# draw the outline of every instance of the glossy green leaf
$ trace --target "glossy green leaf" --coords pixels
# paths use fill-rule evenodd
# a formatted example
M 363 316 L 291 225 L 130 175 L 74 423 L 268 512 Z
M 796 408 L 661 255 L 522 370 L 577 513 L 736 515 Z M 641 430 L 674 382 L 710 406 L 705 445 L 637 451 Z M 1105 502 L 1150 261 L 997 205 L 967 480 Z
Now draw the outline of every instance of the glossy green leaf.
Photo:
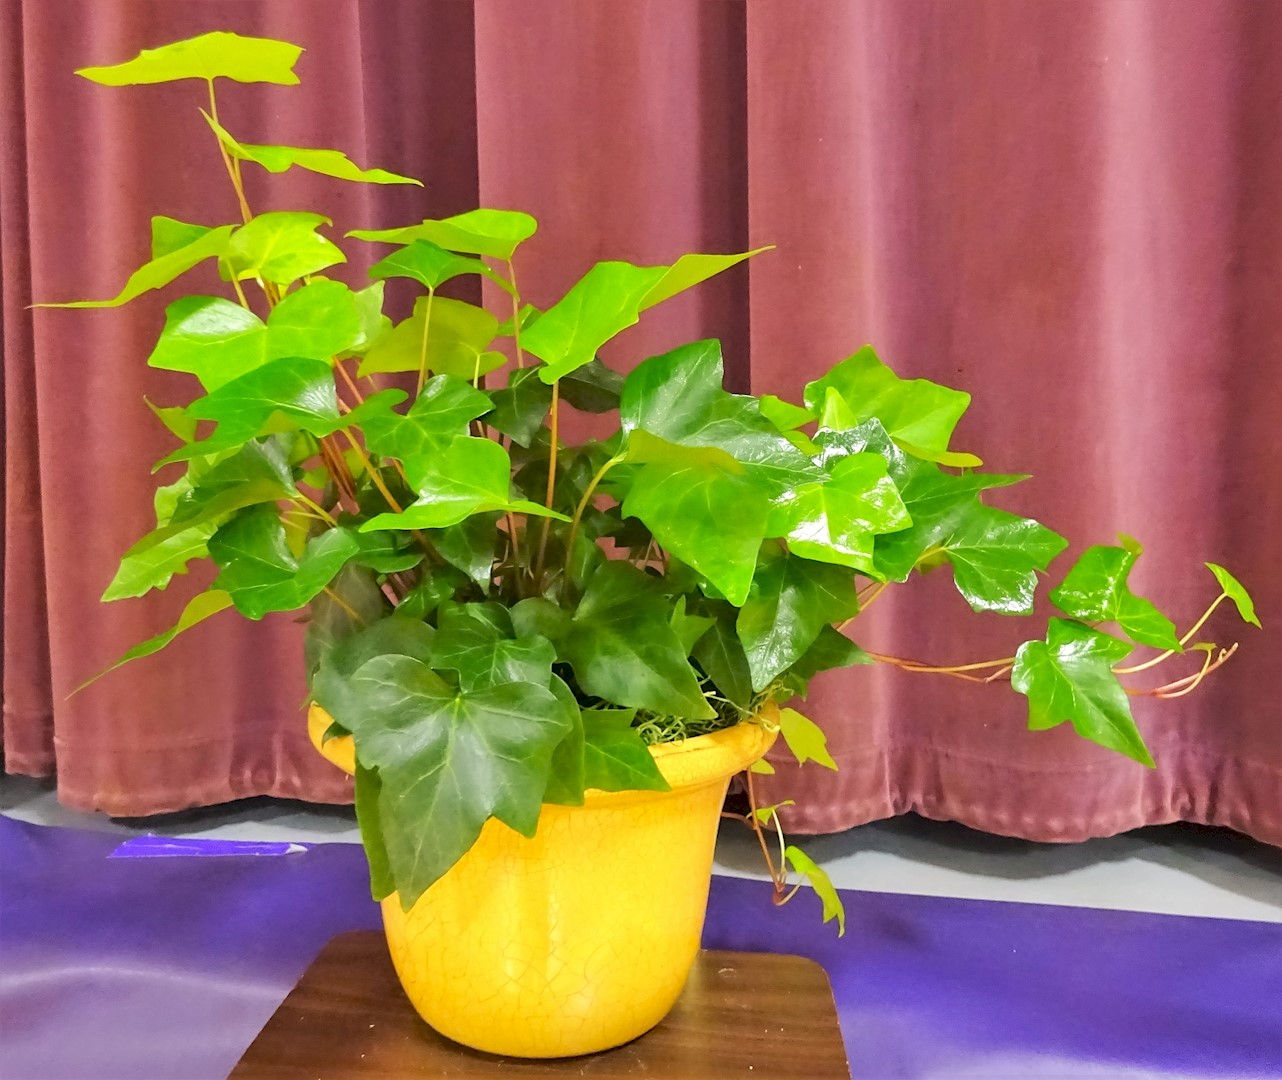
M 813 761 L 826 768 L 836 770 L 837 766 L 827 747 L 827 737 L 821 728 L 807 717 L 791 708 L 782 708 L 779 713 L 780 732 L 789 750 L 800 764 L 804 765 L 808 761 Z
M 640 429 L 682 446 L 720 448 L 748 467 L 754 476 L 770 484 L 776 495 L 808 480 L 823 480 L 825 475 L 762 414 L 755 398 L 730 394 L 723 389 L 723 366 L 719 341 L 712 340 L 693 343 L 642 362 L 625 379 L 620 404 L 620 423 L 625 435 Z
M 854 415 L 853 425 L 875 417 L 892 437 L 930 451 L 946 451 L 955 426 L 970 403 L 970 394 L 947 388 L 923 379 L 903 380 L 881 361 L 871 347 L 866 346 L 851 357 L 837 365 L 822 377 L 805 387 L 804 398 L 807 407 L 817 412 L 823 408 L 827 388 L 834 388 Z
M 279 513 L 274 506 L 262 505 L 244 510 L 216 532 L 209 541 L 209 553 L 221 571 L 213 584 L 229 594 L 239 612 L 250 619 L 259 619 L 269 612 L 294 610 L 306 606 L 360 549 L 355 534 L 346 529 L 329 529 L 309 541 L 301 558 L 296 558 L 287 545 Z
M 212 231 L 210 226 L 188 223 L 162 215 L 156 215 L 151 218 L 152 260 L 157 259 L 188 246 Z
M 402 906 L 407 909 L 471 847 L 492 815 L 526 837 L 535 833 L 555 748 L 575 722 L 565 703 L 545 686 L 519 682 L 471 692 L 453 690 L 419 660 L 403 656 L 375 656 L 352 674 L 353 698 L 361 707 L 336 718 L 354 733 L 360 765 L 378 770 L 383 785 L 379 813 L 385 849 Z
M 362 355 L 382 339 L 392 328 L 391 320 L 383 314 L 385 282 L 379 281 L 354 293 L 358 319 L 358 333 L 348 350 L 351 354 Z
M 1006 614 L 1028 614 L 1032 612 L 1038 570 L 1043 570 L 1068 544 L 1063 537 L 1035 521 L 979 504 L 978 500 L 962 505 L 946 539 L 942 539 L 940 550 L 952 565 L 955 585 L 975 611 L 994 611 Z
M 151 411 L 171 433 L 184 442 L 192 442 L 195 438 L 197 427 L 197 421 L 187 415 L 186 410 L 181 407 L 159 407 L 144 396 L 144 402 Z
M 976 468 L 983 465 L 983 461 L 978 456 L 969 453 L 941 450 L 934 450 L 919 446 L 903 439 L 896 439 L 895 442 L 900 448 L 913 457 L 955 468 Z
M 370 622 L 349 634 L 325 655 L 312 681 L 313 698 L 348 731 L 355 731 L 349 717 L 362 708 L 360 688 L 353 682 L 353 676 L 367 662 L 377 657 L 388 656 L 410 657 L 427 664 L 435 634 L 434 629 L 422 621 L 404 617 L 398 612 Z
M 839 937 L 845 934 L 845 917 L 844 906 L 827 873 L 795 845 L 788 845 L 785 849 L 785 857 L 795 870 L 804 876 L 821 900 L 822 904 L 824 924 L 836 918 L 839 928 Z
M 220 297 L 187 296 L 167 306 L 165 326 L 148 363 L 153 367 L 196 374 L 209 392 L 275 359 L 289 357 L 329 360 L 351 347 L 359 338 L 361 328 L 356 296 L 341 282 L 317 280 L 287 295 L 272 311 L 265 325 L 254 313 Z
M 771 245 L 742 253 L 725 255 L 705 254 L 688 254 L 680 256 L 644 296 L 639 306 L 643 311 L 720 273 L 758 254 L 773 249 Z
M 528 447 L 536 434 L 542 427 L 551 405 L 552 388 L 541 380 L 536 368 L 512 369 L 506 388 L 489 392 L 493 403 L 493 411 L 485 417 L 486 424 L 496 430 L 511 437 L 519 446 Z
M 1206 563 L 1220 585 L 1222 590 L 1234 603 L 1241 618 L 1248 623 L 1260 628 L 1261 624 L 1255 611 L 1254 602 L 1245 588 L 1226 568 L 1217 564 Z
M 331 224 L 330 219 L 319 214 L 295 211 L 273 211 L 257 215 L 234 232 L 226 246 L 226 257 L 237 280 L 257 278 L 280 285 L 288 285 L 301 278 L 346 261 L 346 257 L 336 245 L 317 231 L 319 226 Z
M 209 617 L 231 606 L 231 598 L 220 590 L 209 590 L 198 595 L 186 605 L 177 623 L 167 630 L 131 648 L 113 663 L 76 688 L 72 693 L 77 693 L 98 679 L 126 663 L 158 652 L 170 643 L 176 636 Z
M 497 319 L 484 309 L 468 303 L 443 297 L 432 297 L 430 322 L 426 343 L 426 366 L 428 371 L 450 374 L 470 382 L 502 366 L 507 358 L 486 348 L 496 335 Z M 393 328 L 391 332 L 365 354 L 359 370 L 361 375 L 383 372 L 417 372 L 423 360 L 424 333 L 429 297 L 423 296 L 416 302 L 413 315 Z
M 114 65 L 81 68 L 75 74 L 102 85 L 119 86 L 152 84 L 192 78 L 208 80 L 223 77 L 244 83 L 272 83 L 282 85 L 296 85 L 299 81 L 292 68 L 304 49 L 286 42 L 219 31 L 199 35 L 152 49 L 144 49 L 134 59 Z
M 584 782 L 587 787 L 603 791 L 655 790 L 666 791 L 670 789 L 651 753 L 632 725 L 635 709 L 594 708 L 581 711 L 584 734 Z
M 620 332 L 638 321 L 641 305 L 646 295 L 664 275 L 667 267 L 638 267 L 626 261 L 598 262 L 554 305 L 543 313 L 522 336 L 522 348 L 546 362 L 539 372 L 545 382 L 552 383 L 592 360 L 601 346 Z
M 444 608 L 438 632 L 433 641 L 430 663 L 434 670 L 449 670 L 457 673 L 461 690 L 468 692 L 521 682 L 548 686 L 557 653 L 549 640 L 537 635 L 508 638 L 476 619 L 448 617 L 449 608 Z
M 704 697 L 680 640 L 669 624 L 669 604 L 650 578 L 626 562 L 607 561 L 595 572 L 563 638 L 558 643 L 560 654 L 570 663 L 581 687 L 588 693 L 621 706 L 651 710 L 659 714 L 701 719 L 716 715 Z
M 1033 730 L 1048 729 L 1068 720 L 1080 736 L 1151 767 L 1154 763 L 1135 724 L 1126 693 L 1112 669 L 1133 648 L 1128 643 L 1075 621 L 1051 618 L 1046 641 L 1028 641 L 1019 648 L 1011 675 L 1012 688 L 1029 698 L 1029 727 Z
M 417 240 L 426 240 L 448 250 L 509 260 L 522 241 L 532 237 L 537 229 L 537 220 L 524 212 L 481 208 L 443 219 L 428 219 L 417 225 L 381 230 L 353 230 L 346 235 L 364 240 L 405 245 Z
M 1092 546 L 1084 552 L 1049 598 L 1065 614 L 1089 623 L 1113 621 L 1135 642 L 1177 652 L 1183 651 L 1176 634 L 1174 624 L 1149 601 L 1134 594 L 1127 585 L 1128 577 L 1141 551 L 1136 545 L 1132 547 Z
M 490 397 L 474 388 L 468 383 L 450 375 L 439 375 L 429 379 L 408 412 L 404 415 L 389 408 L 367 413 L 362 423 L 362 431 L 369 449 L 376 455 L 399 459 L 405 467 L 409 482 L 413 485 L 431 460 L 450 439 L 467 434 L 469 421 L 486 413 L 492 406 Z
M 207 113 L 202 109 L 202 114 L 220 142 L 233 158 L 251 161 L 274 173 L 282 173 L 293 167 L 348 181 L 378 184 L 412 184 L 422 187 L 422 181 L 377 168 L 363 169 L 354 164 L 343 152 L 333 149 L 308 148 L 279 145 L 258 145 L 239 142 Z
M 854 616 L 858 609 L 852 572 L 845 569 L 800 558 L 790 554 L 777 542 L 769 541 L 763 545 L 751 589 L 737 619 L 737 631 L 749 663 L 754 691 L 759 691 L 803 656 L 819 635 L 823 627 Z
M 229 225 L 207 230 L 184 246 L 153 259 L 133 273 L 119 293 L 110 299 L 101 300 L 35 304 L 36 307 L 62 308 L 104 308 L 120 306 L 146 292 L 163 287 L 205 260 L 221 256 L 228 249 L 234 226 Z
M 481 259 L 457 255 L 428 240 L 414 240 L 373 265 L 370 270 L 370 278 L 377 279 L 400 277 L 415 280 L 429 290 L 434 290 L 447 281 L 463 275 L 478 274 L 493 281 L 510 294 L 513 290 L 508 281 L 494 272 Z
M 787 538 L 789 551 L 806 558 L 847 566 L 867 572 L 872 570 L 874 536 L 903 529 L 912 522 L 883 458 L 873 453 L 859 453 L 832 462 L 827 480 L 802 484 L 779 498 L 771 508 L 767 528 L 768 535 Z
M 408 534 L 395 532 L 357 532 L 358 519 L 343 514 L 339 524 L 351 532 L 359 545 L 351 561 L 356 565 L 370 569 L 380 574 L 389 574 L 407 571 L 420 565 L 426 556 L 423 548 L 412 540 Z
M 406 461 L 404 467 L 420 497 L 402 512 L 381 514 L 362 525 L 362 530 L 385 528 L 413 530 L 444 527 L 457 524 L 472 514 L 496 510 L 510 510 L 530 514 L 568 519 L 539 505 L 510 498 L 510 460 L 500 445 L 489 440 L 464 436 L 443 442 L 434 452 L 413 463 Z

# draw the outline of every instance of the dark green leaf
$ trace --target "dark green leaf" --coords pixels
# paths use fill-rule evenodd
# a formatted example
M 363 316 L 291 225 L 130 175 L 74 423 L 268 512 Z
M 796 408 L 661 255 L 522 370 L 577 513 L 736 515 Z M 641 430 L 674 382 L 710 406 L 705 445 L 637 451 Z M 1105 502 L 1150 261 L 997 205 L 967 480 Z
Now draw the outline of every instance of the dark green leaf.
M 526 837 L 535 834 L 554 750 L 573 725 L 575 717 L 547 687 L 519 682 L 473 692 L 454 691 L 419 660 L 401 656 L 376 656 L 351 676 L 360 709 L 338 719 L 354 733 L 360 765 L 378 769 L 384 790 L 378 804 L 384 843 L 401 904 L 406 910 L 471 847 L 492 815 Z
M 698 719 L 715 716 L 704 697 L 681 642 L 669 623 L 669 604 L 652 579 L 626 562 L 607 561 L 596 571 L 560 645 L 561 654 L 570 662 L 580 685 L 586 692 L 621 706 L 647 709 L 662 714 Z
M 584 804 L 585 770 L 584 726 L 580 708 L 573 692 L 560 677 L 553 675 L 549 682 L 549 688 L 562 704 L 568 714 L 573 716 L 572 726 L 554 750 L 550 764 L 548 782 L 544 795 L 544 802 L 564 806 L 580 806 Z
M 789 673 L 806 682 L 822 671 L 859 664 L 868 665 L 874 662 L 868 654 L 833 626 L 825 626 L 809 649 L 791 667 Z
M 145 85 L 192 78 L 210 80 L 221 77 L 244 83 L 272 83 L 282 85 L 296 85 L 299 81 L 292 69 L 303 49 L 286 42 L 219 31 L 171 43 L 155 49 L 144 49 L 134 59 L 114 65 L 78 69 L 76 74 L 96 83 L 109 86 Z
M 750 706 L 754 697 L 751 676 L 747 658 L 734 626 L 735 612 L 731 606 L 722 602 L 717 604 L 717 617 L 712 627 L 699 640 L 694 647 L 693 656 L 707 676 L 711 678 L 721 696 L 744 710 Z
M 1088 623 L 1113 621 L 1135 642 L 1182 653 L 1173 623 L 1149 601 L 1134 594 L 1126 582 L 1141 550 L 1136 545 L 1124 547 L 1094 546 L 1084 552 L 1049 598 L 1062 612 Z
M 1048 729 L 1068 720 L 1080 736 L 1149 766 L 1154 764 L 1132 717 L 1128 697 L 1112 669 L 1132 648 L 1128 643 L 1074 621 L 1051 618 L 1046 641 L 1029 641 L 1019 647 L 1011 678 L 1012 688 L 1029 698 L 1029 728 L 1035 730 Z
M 390 574 L 406 571 L 417 567 L 426 557 L 422 547 L 414 543 L 407 534 L 395 532 L 357 532 L 358 519 L 344 515 L 339 522 L 350 531 L 359 545 L 351 560 L 354 565 L 371 569 L 380 574 Z
M 467 577 L 459 570 L 452 566 L 432 568 L 402 599 L 396 609 L 398 614 L 412 619 L 425 619 L 435 611 L 442 602 L 453 599 L 456 593 L 467 584 Z
M 493 411 L 485 417 L 486 424 L 498 431 L 509 436 L 520 446 L 529 447 L 536 432 L 541 429 L 552 400 L 552 388 L 540 379 L 535 368 L 514 369 L 510 374 L 507 387 L 488 393 L 493 402 Z
M 342 569 L 328 589 L 315 596 L 310 606 L 311 613 L 304 642 L 304 658 L 310 684 L 320 666 L 335 648 L 365 627 L 374 625 L 385 613 L 386 601 L 371 571 L 349 564 Z
M 818 637 L 823 627 L 853 617 L 858 611 L 853 578 L 849 570 L 792 556 L 776 542 L 770 541 L 763 545 L 751 589 L 737 619 L 737 631 L 749 663 L 754 690 L 760 691 L 803 656 Z
M 632 726 L 636 709 L 599 708 L 582 710 L 584 734 L 584 782 L 587 787 L 603 791 L 649 790 L 664 791 L 671 790 L 649 749 Z
M 560 379 L 560 394 L 562 399 L 575 408 L 590 413 L 603 413 L 618 408 L 623 384 L 623 376 L 603 364 L 597 356 L 592 360 Z
M 382 788 L 377 770 L 366 769 L 357 762 L 355 777 L 355 809 L 362 843 L 369 867 L 371 895 L 375 902 L 380 902 L 395 891 L 395 884 L 384 841 L 379 806 Z
M 679 596 L 672 610 L 669 621 L 687 655 L 691 654 L 696 644 L 715 622 L 714 618 L 687 613 L 685 596 Z
M 500 515 L 496 513 L 478 513 L 453 526 L 428 530 L 428 538 L 439 554 L 452 566 L 460 570 L 479 586 L 484 593 L 488 593 L 492 584 L 495 550 L 498 542 L 497 521 Z

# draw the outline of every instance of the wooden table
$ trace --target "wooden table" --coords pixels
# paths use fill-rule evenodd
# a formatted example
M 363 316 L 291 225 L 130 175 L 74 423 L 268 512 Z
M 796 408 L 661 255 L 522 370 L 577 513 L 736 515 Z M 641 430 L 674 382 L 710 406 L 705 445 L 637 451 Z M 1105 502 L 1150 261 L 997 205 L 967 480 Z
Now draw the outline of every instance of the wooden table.
M 850 1076 L 827 975 L 815 962 L 797 956 L 709 951 L 701 953 L 680 1002 L 664 1022 L 634 1042 L 607 1052 L 570 1059 L 536 1060 L 495 1057 L 466 1049 L 438 1035 L 419 1018 L 399 988 L 381 933 L 360 932 L 341 935 L 329 943 L 260 1033 L 232 1074 L 233 1080 L 398 1080 L 413 1077 L 463 1078 L 585 1076 L 606 1080 L 637 1076 L 699 1080 L 746 1077 L 762 1080 L 845 1080 Z

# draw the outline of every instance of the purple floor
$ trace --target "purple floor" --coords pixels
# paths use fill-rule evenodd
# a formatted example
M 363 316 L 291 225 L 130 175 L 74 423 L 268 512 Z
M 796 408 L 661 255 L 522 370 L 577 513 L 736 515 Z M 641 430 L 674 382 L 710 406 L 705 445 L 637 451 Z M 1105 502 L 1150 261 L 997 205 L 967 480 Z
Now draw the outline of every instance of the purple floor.
M 799 953 L 820 961 L 832 980 L 853 1073 L 857 1077 L 1169 1077 L 1282 1078 L 1282 925 L 847 891 L 848 932 L 842 940 L 820 923 L 812 896 L 775 911 L 766 884 L 716 877 L 705 938 L 709 947 Z M 11 1080 L 198 1080 L 224 1077 L 323 944 L 337 932 L 378 926 L 359 847 L 327 843 L 280 856 L 261 844 L 257 855 L 192 857 L 203 845 L 183 842 L 184 854 L 162 858 L 110 858 L 119 837 L 31 825 L 0 817 L 0 1077 Z

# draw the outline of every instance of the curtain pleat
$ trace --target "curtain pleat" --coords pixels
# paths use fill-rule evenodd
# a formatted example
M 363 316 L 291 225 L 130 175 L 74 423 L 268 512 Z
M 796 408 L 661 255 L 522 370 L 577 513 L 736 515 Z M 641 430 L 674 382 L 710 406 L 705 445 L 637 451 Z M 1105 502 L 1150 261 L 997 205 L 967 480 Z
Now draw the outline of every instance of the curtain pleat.
M 151 522 L 150 492 L 138 480 L 168 442 L 138 399 L 178 400 L 183 377 L 145 367 L 165 306 L 155 293 L 114 312 L 26 311 L 31 301 L 109 295 L 147 255 L 147 217 L 156 212 L 207 223 L 234 219 L 235 204 L 196 108 L 198 85 L 109 90 L 73 77 L 74 67 L 125 59 L 144 47 L 217 28 L 284 37 L 305 46 L 298 88 L 225 86 L 218 104 L 227 127 L 261 141 L 340 146 L 367 161 L 425 179 L 428 188 L 367 188 L 304 175 L 251 177 L 256 207 L 320 209 L 340 228 L 394 225 L 483 205 L 528 209 L 542 224 L 517 264 L 523 293 L 544 307 L 600 258 L 659 264 L 685 251 L 776 250 L 651 313 L 604 352 L 620 368 L 702 336 L 722 339 L 730 387 L 788 395 L 867 341 L 903 375 L 932 378 L 975 394 L 955 441 L 997 470 L 1035 474 L 992 501 L 1043 520 L 1075 541 L 1057 565 L 1125 530 L 1149 546 L 1134 585 L 1187 625 L 1215 588 L 1200 559 L 1226 563 L 1253 588 L 1267 627 L 1282 598 L 1274 563 L 1282 522 L 1282 471 L 1272 450 L 1282 411 L 1282 323 L 1276 310 L 1281 253 L 1282 7 L 1245 0 L 848 0 L 485 0 L 201 0 L 29 0 L 0 7 L 0 247 L 4 271 L 4 746 L 8 771 L 56 774 L 68 805 L 138 815 L 257 794 L 344 800 L 347 784 L 313 756 L 303 734 L 300 628 L 284 616 L 215 620 L 67 702 L 67 691 L 130 644 L 171 623 L 198 582 L 182 579 L 147 600 L 97 604 L 118 556 Z M 1243 653 L 1192 697 L 1135 707 L 1159 766 L 1153 772 L 1080 741 L 1068 729 L 1027 733 L 1023 700 L 1008 690 L 875 668 L 822 675 L 803 708 L 827 727 L 839 772 L 779 763 L 770 798 L 794 798 L 790 828 L 826 832 L 910 810 L 1033 839 L 1072 840 L 1177 818 L 1224 825 L 1282 844 L 1282 739 L 1266 637 L 1220 614 L 1205 629 L 1209 641 L 1243 640 Z M 867 648 L 943 663 L 1007 655 L 1034 623 L 971 614 L 943 571 L 889 592 L 853 631 Z

